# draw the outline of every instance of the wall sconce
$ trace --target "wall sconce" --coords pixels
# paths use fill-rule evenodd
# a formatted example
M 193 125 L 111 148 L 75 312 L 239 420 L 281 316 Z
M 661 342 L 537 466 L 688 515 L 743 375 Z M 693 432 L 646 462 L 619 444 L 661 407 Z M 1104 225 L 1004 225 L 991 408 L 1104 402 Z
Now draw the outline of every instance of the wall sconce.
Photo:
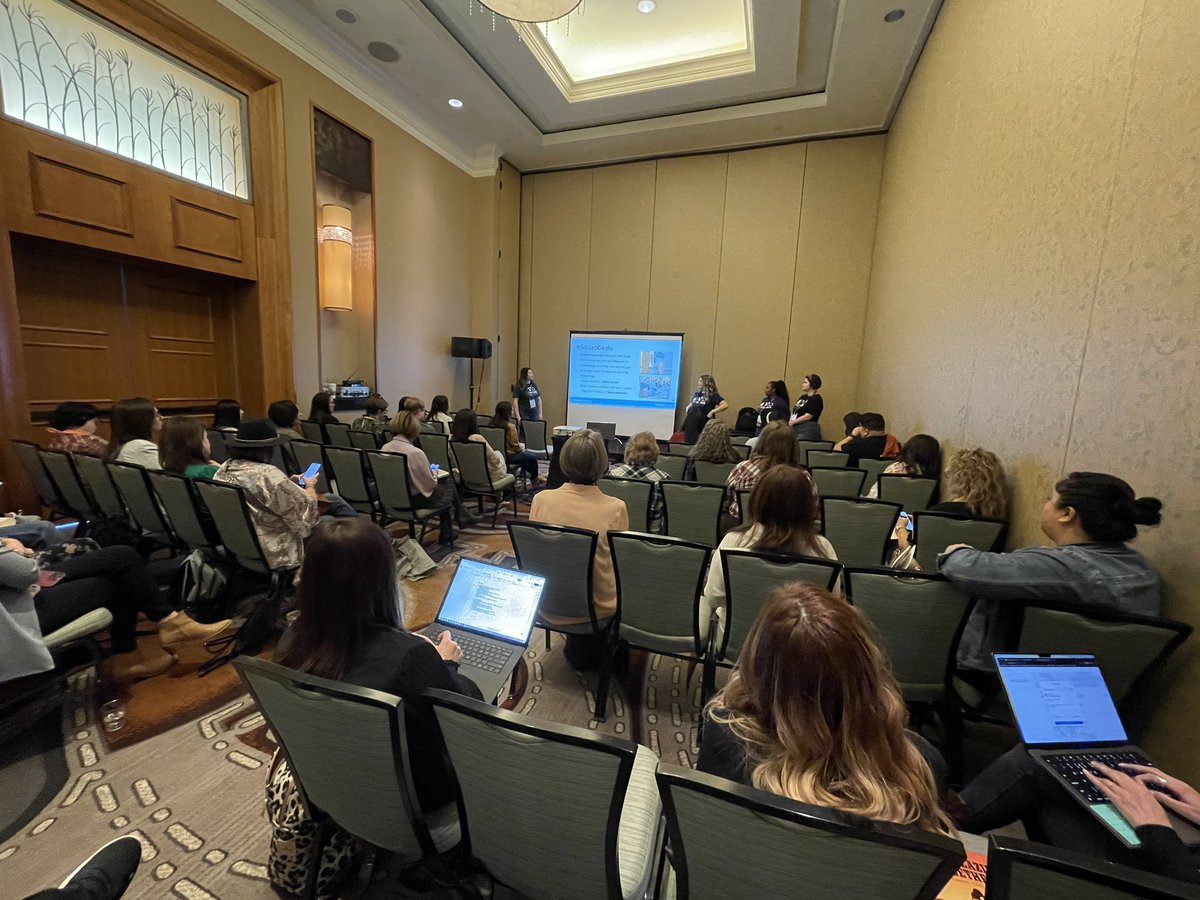
M 322 309 L 353 310 L 351 211 L 344 207 L 326 204 L 320 207 L 318 235 L 319 249 L 319 302 Z

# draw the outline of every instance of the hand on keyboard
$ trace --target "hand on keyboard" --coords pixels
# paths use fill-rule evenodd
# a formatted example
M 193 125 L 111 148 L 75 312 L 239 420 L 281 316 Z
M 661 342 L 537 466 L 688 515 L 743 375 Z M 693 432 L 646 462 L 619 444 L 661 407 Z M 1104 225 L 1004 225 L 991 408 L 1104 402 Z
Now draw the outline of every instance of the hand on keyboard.
M 439 633 L 435 646 L 442 659 L 446 661 L 455 662 L 461 659 L 464 655 L 462 650 L 455 641 L 449 630 Z
M 1083 773 L 1094 786 L 1111 800 L 1128 823 L 1135 828 L 1147 825 L 1170 825 L 1165 809 L 1148 788 L 1127 773 L 1094 760 L 1091 770 L 1085 769 Z
M 1140 783 L 1157 793 L 1156 799 L 1163 805 L 1194 824 L 1200 824 L 1200 792 L 1182 780 L 1169 775 L 1152 766 L 1124 763 L 1122 769 L 1128 772 Z

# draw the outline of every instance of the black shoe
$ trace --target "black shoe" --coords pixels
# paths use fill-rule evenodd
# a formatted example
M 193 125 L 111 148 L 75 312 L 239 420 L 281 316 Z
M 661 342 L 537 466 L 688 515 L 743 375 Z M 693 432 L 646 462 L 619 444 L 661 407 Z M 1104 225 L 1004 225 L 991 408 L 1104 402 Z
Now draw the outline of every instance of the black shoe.
M 483 521 L 483 517 L 463 507 L 457 515 L 457 522 L 460 528 L 470 527 L 478 524 Z
M 141 860 L 142 849 L 137 837 L 125 836 L 104 845 L 87 859 L 59 886 L 60 890 L 72 889 L 72 896 L 86 896 L 95 900 L 115 900 L 123 895 L 134 876 Z

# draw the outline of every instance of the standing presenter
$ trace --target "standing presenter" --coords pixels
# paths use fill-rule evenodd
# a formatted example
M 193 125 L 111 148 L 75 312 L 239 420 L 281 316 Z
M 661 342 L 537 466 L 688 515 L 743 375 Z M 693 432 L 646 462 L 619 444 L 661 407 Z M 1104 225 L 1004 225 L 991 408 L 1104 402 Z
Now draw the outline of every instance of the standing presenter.
M 728 402 L 719 394 L 715 380 L 711 374 L 704 374 L 699 377 L 696 391 L 687 407 L 682 427 L 687 444 L 695 444 L 706 423 L 720 412 L 728 408 Z
M 512 387 L 512 394 L 514 398 L 518 424 L 521 420 L 530 419 L 534 420 L 543 418 L 540 402 L 540 391 L 536 383 L 533 379 L 533 370 L 529 367 L 525 367 L 520 370 L 519 379 Z

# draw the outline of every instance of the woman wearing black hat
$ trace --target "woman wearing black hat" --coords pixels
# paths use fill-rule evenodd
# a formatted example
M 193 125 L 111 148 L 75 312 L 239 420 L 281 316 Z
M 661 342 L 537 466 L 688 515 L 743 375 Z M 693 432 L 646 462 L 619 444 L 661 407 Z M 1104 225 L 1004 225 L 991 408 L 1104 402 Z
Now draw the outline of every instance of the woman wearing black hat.
M 271 463 L 275 447 L 288 440 L 279 435 L 271 421 L 264 419 L 244 419 L 238 427 L 237 436 L 226 441 L 230 458 L 213 476 L 214 480 L 233 484 L 242 488 L 265 557 L 272 568 L 294 568 L 299 566 L 303 557 L 303 542 L 320 518 L 316 485 L 312 483 L 302 487 Z
M 93 404 L 81 402 L 63 402 L 50 415 L 47 429 L 50 435 L 49 449 L 53 450 L 84 454 L 104 458 L 108 449 L 108 442 L 96 435 L 97 422 L 100 412 Z

